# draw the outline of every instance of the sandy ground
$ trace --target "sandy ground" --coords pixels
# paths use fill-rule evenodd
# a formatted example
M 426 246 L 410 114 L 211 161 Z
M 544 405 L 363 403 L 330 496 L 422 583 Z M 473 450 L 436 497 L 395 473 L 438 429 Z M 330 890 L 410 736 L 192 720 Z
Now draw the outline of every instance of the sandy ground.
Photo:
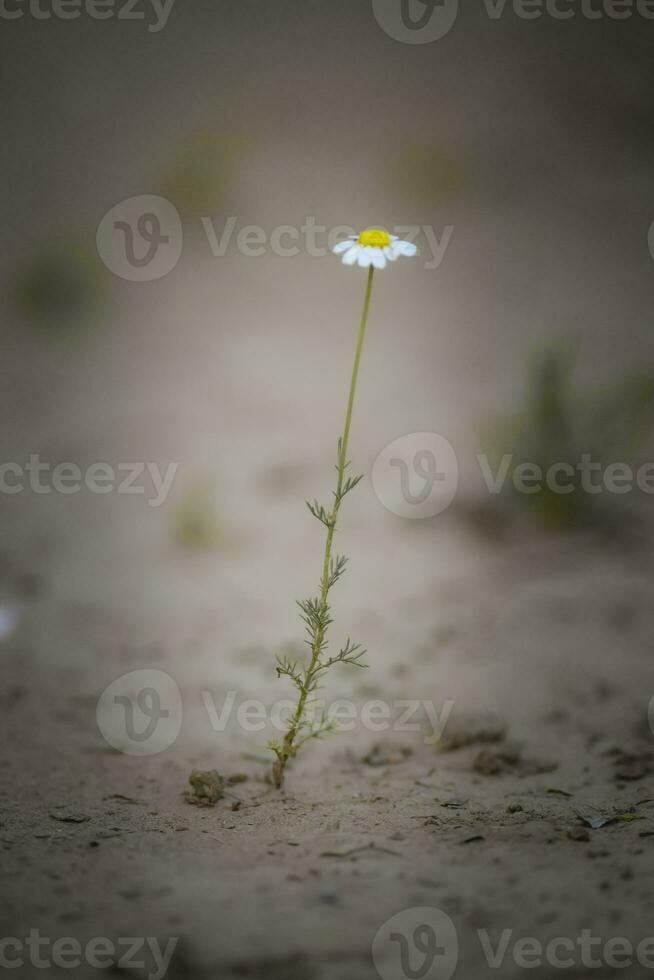
M 441 526 L 440 545 L 458 555 L 458 565 L 445 580 L 425 579 L 420 589 L 407 588 L 369 624 L 373 638 L 393 623 L 395 655 L 362 675 L 338 677 L 332 696 L 354 693 L 354 700 L 431 697 L 439 712 L 447 698 L 455 702 L 437 752 L 419 732 L 376 735 L 362 728 L 306 750 L 289 774 L 284 794 L 264 783 L 265 766 L 244 753 L 260 753 L 265 737 L 241 732 L 232 719 L 223 733 L 214 733 L 200 692 L 209 692 L 218 708 L 229 689 L 270 702 L 276 695 L 270 660 L 261 650 L 230 650 L 221 681 L 207 654 L 219 642 L 216 622 L 189 627 L 185 637 L 144 631 L 141 643 L 126 640 L 133 628 L 98 605 L 62 604 L 57 632 L 47 598 L 31 598 L 32 642 L 4 643 L 11 674 L 2 694 L 7 728 L 2 772 L 3 936 L 24 937 L 34 927 L 47 937 L 137 936 L 180 939 L 168 977 L 364 978 L 377 976 L 370 953 L 373 939 L 386 920 L 405 909 L 433 906 L 450 916 L 458 936 L 458 976 L 522 976 L 509 948 L 499 970 L 488 965 L 477 930 L 488 930 L 493 947 L 506 929 L 512 937 L 579 937 L 585 927 L 601 938 L 625 937 L 636 943 L 650 935 L 654 776 L 651 733 L 647 725 L 652 619 L 650 556 L 579 539 L 557 540 L 532 535 L 489 547 L 454 520 Z M 181 678 L 185 722 L 174 746 L 143 759 L 111 750 L 98 731 L 94 709 L 105 680 L 140 667 L 162 669 Z M 248 775 L 213 807 L 190 806 L 182 795 L 193 767 Z M 41 652 L 73 635 L 87 650 L 85 668 L 50 664 L 36 653 L 40 631 Z M 580 817 L 632 817 L 587 830 Z M 590 971 L 597 977 L 612 976 L 611 962 Z M 407 541 L 396 530 L 398 566 Z M 562 971 L 546 965 L 532 974 L 550 977 Z M 143 976 L 156 970 L 149 964 L 124 975 Z M 636 965 L 622 975 L 641 976 L 649 971 Z M 98 971 L 80 966 L 72 975 L 93 976 Z M 457 739 L 474 743 L 443 752 Z M 578 951 L 574 976 L 585 974 Z M 33 977 L 29 964 L 12 975 Z M 47 975 L 71 975 L 53 967 Z

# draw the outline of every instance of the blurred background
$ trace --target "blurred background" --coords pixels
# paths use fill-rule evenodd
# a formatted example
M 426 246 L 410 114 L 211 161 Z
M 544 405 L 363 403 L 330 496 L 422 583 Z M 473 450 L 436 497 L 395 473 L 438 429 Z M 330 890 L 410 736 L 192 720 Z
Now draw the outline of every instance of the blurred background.
M 352 564 L 335 597 L 336 627 L 371 650 L 366 679 L 347 671 L 330 680 L 331 695 L 452 698 L 459 712 L 493 710 L 519 735 L 561 754 L 586 745 L 596 720 L 606 741 L 647 729 L 652 625 L 651 496 L 646 492 L 587 494 L 576 475 L 571 494 L 515 492 L 510 475 L 501 494 L 489 494 L 477 456 L 484 453 L 495 473 L 503 456 L 544 467 L 591 458 L 638 468 L 653 458 L 654 306 L 652 92 L 654 23 L 634 7 L 630 18 L 589 17 L 525 19 L 509 4 L 494 18 L 482 2 L 462 5 L 444 36 L 425 44 L 398 20 L 399 2 L 175 0 L 167 10 L 145 3 L 98 20 L 82 5 L 76 20 L 17 0 L 2 13 L 3 132 L 1 461 L 23 467 L 35 455 L 50 466 L 141 466 L 131 492 L 11 490 L 18 471 L 5 469 L 0 504 L 0 648 L 4 673 L 9 822 L 31 830 L 30 801 L 42 809 L 124 777 L 120 756 L 103 757 L 93 709 L 103 688 L 127 671 L 150 667 L 171 673 L 183 694 L 186 721 L 175 745 L 158 761 L 128 760 L 130 778 L 164 781 L 178 800 L 190 767 L 210 768 L 264 749 L 265 739 L 231 728 L 220 740 L 207 724 L 199 691 L 270 700 L 290 694 L 274 674 L 274 653 L 302 649 L 294 599 L 310 593 L 319 572 L 322 537 L 303 500 L 329 496 L 365 275 L 327 254 L 327 231 L 347 227 L 416 228 L 419 258 L 398 261 L 377 277 L 351 442 L 352 466 L 366 477 L 344 504 L 341 534 Z M 373 480 L 374 460 L 396 439 L 434 431 L 449 441 L 458 461 L 458 488 L 452 503 L 418 521 L 394 511 Z M 29 858 L 16 907 L 25 924 L 53 914 L 54 901 L 33 912 L 40 879 Z M 534 718 L 571 710 L 571 730 L 534 734 Z M 282 225 L 298 230 L 296 255 L 283 255 L 270 242 Z M 423 488 L 411 438 L 405 460 L 415 493 Z M 335 740 L 315 750 L 324 767 L 346 746 Z M 172 476 L 162 500 L 145 464 Z M 324 229 L 308 245 L 306 222 Z M 370 733 L 356 732 L 353 741 L 369 748 Z M 254 225 L 255 244 L 238 236 Z M 100 929 L 89 908 L 78 915 Z M 208 926 L 196 941 L 212 946 Z M 228 942 L 246 941 L 235 926 Z M 414 17 L 430 9 L 413 0 Z

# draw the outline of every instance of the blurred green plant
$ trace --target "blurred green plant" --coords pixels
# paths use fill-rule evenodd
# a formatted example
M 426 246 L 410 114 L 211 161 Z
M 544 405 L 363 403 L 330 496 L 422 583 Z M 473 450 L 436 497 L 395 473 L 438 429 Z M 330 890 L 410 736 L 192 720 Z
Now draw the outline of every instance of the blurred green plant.
M 162 181 L 162 194 L 174 203 L 181 212 L 192 215 L 208 212 L 222 204 L 235 173 L 238 150 L 238 140 L 232 135 L 222 135 L 209 131 L 201 131 L 178 144 L 173 165 Z
M 57 241 L 45 246 L 35 254 L 17 274 L 14 289 L 15 305 L 39 329 L 59 331 L 91 322 L 99 311 L 104 297 L 105 277 L 103 267 L 98 259 L 75 242 Z
M 404 198 L 423 204 L 436 204 L 451 199 L 464 187 L 464 175 L 460 166 L 440 148 L 422 144 L 413 144 L 402 148 L 395 156 L 392 169 L 395 184 Z
M 585 393 L 580 391 L 574 379 L 575 353 L 568 344 L 533 352 L 529 364 L 525 403 L 514 413 L 482 429 L 482 442 L 491 461 L 497 467 L 506 454 L 513 455 L 512 466 L 527 463 L 535 464 L 545 473 L 554 464 L 565 463 L 574 469 L 574 475 L 565 481 L 574 488 L 568 493 L 556 493 L 544 480 L 536 493 L 518 493 L 509 479 L 500 497 L 515 507 L 526 507 L 537 520 L 551 526 L 562 527 L 596 523 L 600 515 L 601 497 L 588 493 L 583 487 L 578 464 L 585 454 L 604 468 L 615 461 L 636 467 L 652 433 L 654 418 L 654 374 L 644 371 L 630 372 L 614 384 Z
M 206 484 L 198 484 L 186 491 L 177 504 L 172 514 L 173 535 L 177 544 L 190 551 L 208 550 L 217 547 L 221 542 L 222 536 L 214 494 L 210 486 Z

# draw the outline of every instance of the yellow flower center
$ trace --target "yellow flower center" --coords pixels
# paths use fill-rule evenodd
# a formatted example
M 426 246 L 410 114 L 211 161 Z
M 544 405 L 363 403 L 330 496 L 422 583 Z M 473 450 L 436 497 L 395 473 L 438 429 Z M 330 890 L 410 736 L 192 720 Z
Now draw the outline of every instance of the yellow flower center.
M 387 232 L 381 229 L 374 228 L 365 230 L 359 234 L 358 241 L 359 245 L 382 248 L 391 244 L 391 237 Z

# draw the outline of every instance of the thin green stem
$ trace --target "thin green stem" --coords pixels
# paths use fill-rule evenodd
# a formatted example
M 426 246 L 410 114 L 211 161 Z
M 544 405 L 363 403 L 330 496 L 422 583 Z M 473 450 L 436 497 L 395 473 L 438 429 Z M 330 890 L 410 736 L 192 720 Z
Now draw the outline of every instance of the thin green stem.
M 318 626 L 311 642 L 311 659 L 304 676 L 304 682 L 301 687 L 297 705 L 281 746 L 277 752 L 277 759 L 273 766 L 273 781 L 278 788 L 282 785 L 286 763 L 297 751 L 296 737 L 302 724 L 307 699 L 315 677 L 320 667 L 320 657 L 323 649 L 327 628 L 325 621 L 328 608 L 328 595 L 330 587 L 330 567 L 332 559 L 332 548 L 341 504 L 344 494 L 345 471 L 348 465 L 347 454 L 360 365 L 369 313 L 375 267 L 370 266 L 367 278 L 363 308 L 358 331 L 343 432 L 338 443 L 337 472 L 337 485 L 334 494 L 334 505 L 327 517 L 327 529 L 320 584 Z

